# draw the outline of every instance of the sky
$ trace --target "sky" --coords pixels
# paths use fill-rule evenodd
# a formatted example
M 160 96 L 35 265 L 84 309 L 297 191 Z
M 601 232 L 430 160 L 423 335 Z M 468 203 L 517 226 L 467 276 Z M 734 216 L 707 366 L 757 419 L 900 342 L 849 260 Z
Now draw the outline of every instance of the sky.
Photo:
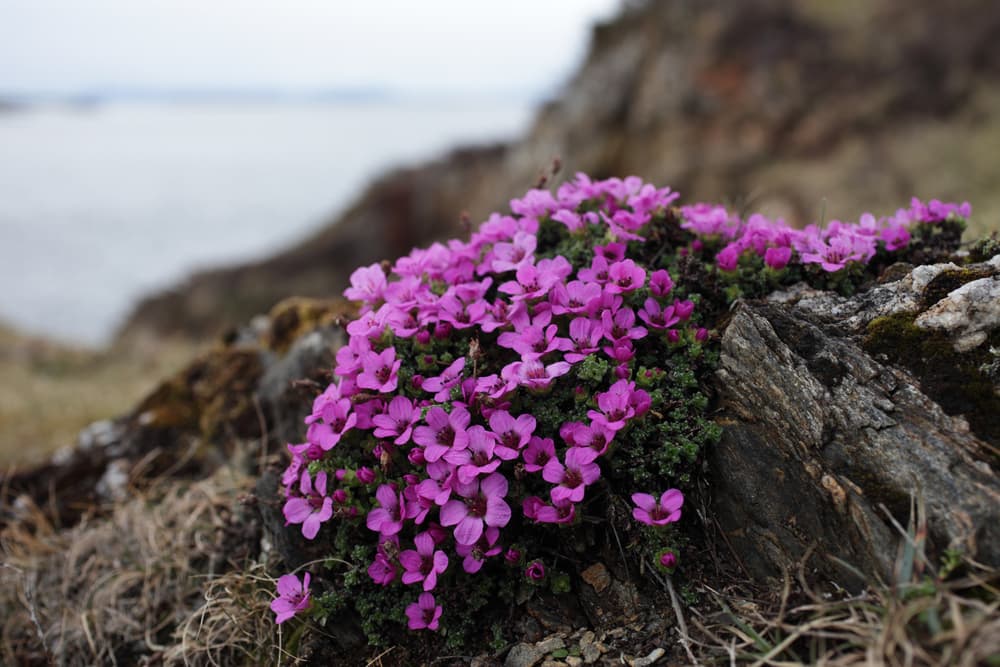
M 0 93 L 39 94 L 77 93 L 116 87 L 203 89 L 279 88 L 293 91 L 341 87 L 384 87 L 403 92 L 512 92 L 542 95 L 567 77 L 585 53 L 589 26 L 596 20 L 613 16 L 621 0 L 314 0 L 0 0 Z

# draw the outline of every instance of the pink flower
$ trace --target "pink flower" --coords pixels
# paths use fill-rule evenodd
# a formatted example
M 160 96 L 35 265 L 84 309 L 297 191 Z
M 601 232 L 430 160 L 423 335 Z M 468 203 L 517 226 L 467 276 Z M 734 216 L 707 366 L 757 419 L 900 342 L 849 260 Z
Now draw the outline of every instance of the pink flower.
M 527 445 L 536 427 L 536 420 L 531 414 L 520 414 L 516 419 L 505 410 L 496 410 L 489 416 L 489 425 L 499 440 L 497 448 L 497 455 L 504 460 L 510 460 L 516 458 L 520 450 Z
M 472 545 L 483 535 L 484 525 L 502 529 L 511 519 L 511 509 L 504 499 L 508 490 L 508 481 L 501 473 L 493 473 L 483 479 L 478 479 L 468 484 L 459 484 L 456 489 L 462 499 L 451 499 L 440 510 L 440 524 L 446 527 L 455 526 L 455 539 L 459 544 Z
M 676 314 L 676 310 L 674 306 L 661 307 L 660 303 L 652 297 L 647 299 L 644 303 L 643 309 L 639 311 L 639 318 L 643 320 L 649 327 L 656 329 L 666 329 L 675 325 L 681 319 Z
M 384 537 L 395 535 L 401 530 L 406 517 L 405 506 L 405 499 L 402 494 L 389 485 L 383 483 L 377 490 L 375 495 L 381 507 L 370 509 L 366 519 L 366 525 L 370 530 L 378 532 Z
M 602 290 L 601 286 L 596 283 L 573 280 L 566 284 L 556 283 L 549 295 L 549 300 L 552 305 L 552 314 L 559 315 L 570 313 L 578 314 L 585 312 L 592 301 L 600 297 Z
M 783 269 L 790 261 L 793 250 L 789 247 L 768 247 L 764 257 L 766 265 L 770 268 L 776 270 Z
M 566 362 L 556 362 L 545 366 L 541 361 L 525 361 L 523 362 L 515 362 L 504 367 L 501 372 L 501 377 L 509 382 L 513 382 L 520 386 L 526 387 L 533 390 L 540 390 L 548 388 L 553 380 L 569 372 L 570 364 Z
M 519 230 L 514 236 L 511 243 L 504 242 L 496 243 L 493 248 L 493 256 L 492 269 L 496 274 L 518 269 L 523 263 L 532 261 L 537 242 L 537 236 Z
M 352 404 L 350 398 L 335 398 L 339 393 L 340 387 L 332 385 L 314 401 L 313 412 L 305 421 L 309 426 L 307 433 L 307 440 L 312 443 L 318 444 L 324 451 L 328 451 L 337 445 L 345 433 L 357 425 L 357 415 L 351 412 Z M 331 396 L 331 389 L 336 389 L 338 393 Z
M 733 271 L 737 268 L 740 256 L 740 250 L 736 244 L 729 244 L 721 251 L 716 255 L 716 262 L 720 270 L 729 272 Z
M 465 357 L 463 356 L 456 360 L 445 369 L 439 376 L 424 379 L 421 388 L 424 391 L 435 393 L 434 400 L 440 402 L 445 402 L 449 400 L 451 388 L 457 385 L 461 382 L 463 372 L 465 365 Z
M 398 382 L 398 371 L 401 365 L 401 360 L 396 359 L 395 348 L 389 347 L 380 353 L 368 352 L 362 358 L 363 371 L 357 378 L 358 387 L 375 390 L 381 393 L 389 393 L 396 390 Z
M 544 504 L 539 507 L 534 518 L 539 523 L 567 524 L 572 522 L 575 517 L 575 504 L 568 500 L 550 505 Z
M 522 454 L 525 465 L 525 470 L 529 472 L 536 472 L 541 471 L 548 461 L 556 456 L 554 444 L 552 438 L 546 438 L 532 437 L 528 445 Z
M 537 582 L 545 578 L 545 573 L 546 575 L 544 564 L 540 561 L 534 561 L 529 564 L 525 571 L 525 575 L 530 581 Z
M 310 580 L 310 573 L 305 573 L 302 581 L 293 574 L 287 574 L 280 577 L 277 583 L 277 589 L 279 597 L 273 600 L 269 606 L 276 615 L 275 623 L 281 624 L 310 606 L 310 594 L 309 590 Z
M 582 502 L 585 492 L 585 487 L 595 482 L 600 476 L 600 468 L 594 461 L 597 457 L 597 452 L 588 448 L 573 447 L 567 450 L 564 465 L 556 458 L 550 459 L 543 468 L 542 473 L 543 479 L 558 486 L 552 489 L 550 493 L 553 503 L 557 504 L 567 501 L 574 503 Z
M 308 471 L 303 470 L 300 480 L 300 489 L 302 496 L 289 498 L 282 509 L 287 524 L 302 524 L 302 535 L 311 540 L 315 538 L 322 523 L 330 519 L 333 514 L 333 499 L 327 495 L 327 474 L 324 470 L 317 473 L 315 487 Z
M 622 308 L 613 315 L 608 311 L 602 312 L 602 325 L 605 338 L 615 343 L 628 339 L 637 340 L 645 337 L 648 332 L 646 328 L 635 325 L 636 318 L 634 311 L 630 308 Z
M 486 430 L 483 426 L 475 425 L 468 428 L 469 443 L 467 448 L 460 450 L 450 449 L 444 456 L 444 460 L 451 465 L 458 466 L 457 473 L 458 481 L 463 484 L 467 484 L 473 481 L 476 477 L 494 472 L 499 466 L 502 461 L 498 458 L 494 458 L 496 443 L 494 434 Z
M 394 437 L 394 443 L 398 445 L 406 444 L 410 440 L 414 426 L 420 417 L 420 410 L 414 407 L 412 401 L 404 396 L 396 396 L 390 401 L 386 413 L 376 415 L 371 418 L 375 426 L 374 435 L 380 438 Z
M 499 554 L 502 549 L 496 543 L 499 536 L 499 529 L 492 527 L 488 527 L 478 541 L 472 545 L 456 544 L 456 553 L 463 557 L 463 568 L 466 573 L 474 574 L 480 570 L 486 558 Z
M 422 582 L 424 591 L 430 591 L 435 588 L 437 581 L 437 576 L 446 570 L 449 562 L 448 556 L 442 550 L 435 550 L 435 542 L 429 532 L 418 533 L 414 538 L 415 550 L 404 550 L 399 555 L 399 560 L 405 571 L 402 576 L 402 582 L 407 585 Z
M 350 276 L 351 286 L 344 291 L 344 296 L 349 300 L 362 302 L 370 306 L 381 300 L 387 285 L 387 279 L 380 265 L 376 263 L 369 266 L 356 269 Z
M 601 322 L 582 317 L 571 320 L 569 327 L 570 342 L 573 346 L 564 356 L 567 362 L 576 363 L 583 360 L 590 354 L 598 350 L 600 342 L 604 335 L 604 328 Z
M 667 551 L 660 555 L 659 562 L 660 566 L 668 570 L 672 570 L 676 567 L 678 560 L 676 555 L 671 551 Z
M 681 517 L 681 509 L 684 499 L 683 495 L 678 489 L 671 489 L 664 492 L 658 501 L 654 496 L 644 493 L 636 493 L 631 496 L 633 502 L 637 507 L 633 509 L 633 516 L 637 521 L 649 525 L 661 526 L 678 521 Z
M 397 568 L 388 558 L 384 553 L 377 553 L 374 561 L 368 567 L 367 572 L 372 580 L 376 583 L 382 586 L 387 586 L 395 580 L 397 573 Z
M 435 406 L 428 411 L 426 417 L 427 425 L 415 427 L 413 438 L 416 443 L 424 448 L 424 458 L 431 463 L 438 461 L 445 453 L 452 449 L 459 450 L 464 449 L 468 446 L 469 440 L 467 430 L 470 420 L 470 415 L 467 409 L 460 406 L 454 408 L 450 414 L 440 407 Z
M 622 261 L 613 263 L 608 270 L 609 280 L 605 289 L 612 293 L 629 293 L 643 286 L 645 282 L 646 275 L 646 271 L 640 267 L 636 265 L 634 261 L 630 259 L 626 259 Z
M 405 612 L 408 618 L 408 628 L 411 630 L 428 629 L 433 631 L 438 629 L 439 625 L 439 620 L 442 614 L 443 610 L 441 606 L 436 604 L 434 596 L 426 592 L 419 595 L 418 601 L 407 606 Z
M 662 269 L 653 272 L 650 276 L 650 281 L 649 285 L 651 294 L 656 297 L 662 298 L 667 296 L 670 292 L 674 284 L 668 272 Z

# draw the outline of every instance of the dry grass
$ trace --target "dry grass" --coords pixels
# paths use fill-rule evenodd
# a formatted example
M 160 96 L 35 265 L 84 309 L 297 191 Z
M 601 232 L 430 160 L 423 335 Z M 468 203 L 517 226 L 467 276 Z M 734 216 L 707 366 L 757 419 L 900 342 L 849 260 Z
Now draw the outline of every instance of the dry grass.
M 25 517 L 2 534 L 3 563 L 0 572 L 0 616 L 6 619 L 2 633 L 3 664 L 47 664 L 70 665 L 111 664 L 215 665 L 289 663 L 290 655 L 279 653 L 280 639 L 268 608 L 274 585 L 257 553 L 260 531 L 250 524 L 252 513 L 241 511 L 240 496 L 252 489 L 253 479 L 225 467 L 210 478 L 197 482 L 169 481 L 117 507 L 108 518 L 84 520 L 72 529 L 56 532 L 37 509 L 25 508 Z
M 178 370 L 195 355 L 196 347 L 189 343 L 161 343 L 124 350 L 97 351 L 57 344 L 20 334 L 0 325 L 0 466 L 38 462 L 60 447 L 73 444 L 79 431 L 89 423 L 124 413 L 130 409 L 163 378 Z

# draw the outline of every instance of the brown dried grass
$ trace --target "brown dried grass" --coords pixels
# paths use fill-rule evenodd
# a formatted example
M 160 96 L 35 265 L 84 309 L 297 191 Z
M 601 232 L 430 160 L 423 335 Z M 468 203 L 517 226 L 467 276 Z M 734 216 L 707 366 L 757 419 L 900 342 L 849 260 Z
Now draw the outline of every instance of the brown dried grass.
M 226 538 L 241 519 L 239 497 L 252 489 L 253 480 L 227 466 L 206 480 L 164 482 L 115 508 L 107 518 L 86 519 L 67 531 L 55 531 L 38 508 L 23 508 L 22 520 L 11 525 L 0 537 L 4 564 L 0 571 L 0 613 L 6 619 L 0 639 L 4 664 L 78 665 L 105 664 L 212 665 L 289 663 L 292 656 L 280 652 L 280 639 L 268 608 L 274 585 L 264 561 L 250 556 L 257 548 Z M 259 531 L 250 530 L 248 540 L 259 540 Z

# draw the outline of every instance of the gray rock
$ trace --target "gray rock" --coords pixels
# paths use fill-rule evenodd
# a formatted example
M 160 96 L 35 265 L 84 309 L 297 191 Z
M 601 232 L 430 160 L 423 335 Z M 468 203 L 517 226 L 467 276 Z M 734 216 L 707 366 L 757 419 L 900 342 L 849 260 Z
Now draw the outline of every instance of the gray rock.
M 989 449 L 970 433 L 966 421 L 948 416 L 926 396 L 908 373 L 876 362 L 852 339 L 843 335 L 843 327 L 814 320 L 816 301 L 808 305 L 740 304 L 722 338 L 721 366 L 714 378 L 723 411 L 724 437 L 709 455 L 715 475 L 716 513 L 745 566 L 754 576 L 765 578 L 795 567 L 808 550 L 820 555 L 810 563 L 847 584 L 861 584 L 849 570 L 839 569 L 829 555 L 840 559 L 866 574 L 889 579 L 901 537 L 888 520 L 883 506 L 904 526 L 909 518 L 911 497 L 921 497 L 926 505 L 931 552 L 953 547 L 992 565 L 1000 564 L 1000 485 L 991 467 L 971 454 Z
M 986 341 L 990 333 L 1000 327 L 1000 276 L 994 275 L 969 282 L 951 292 L 929 309 L 918 316 L 914 322 L 918 327 L 945 332 L 953 338 L 954 349 L 958 352 L 966 352 L 977 347 Z

